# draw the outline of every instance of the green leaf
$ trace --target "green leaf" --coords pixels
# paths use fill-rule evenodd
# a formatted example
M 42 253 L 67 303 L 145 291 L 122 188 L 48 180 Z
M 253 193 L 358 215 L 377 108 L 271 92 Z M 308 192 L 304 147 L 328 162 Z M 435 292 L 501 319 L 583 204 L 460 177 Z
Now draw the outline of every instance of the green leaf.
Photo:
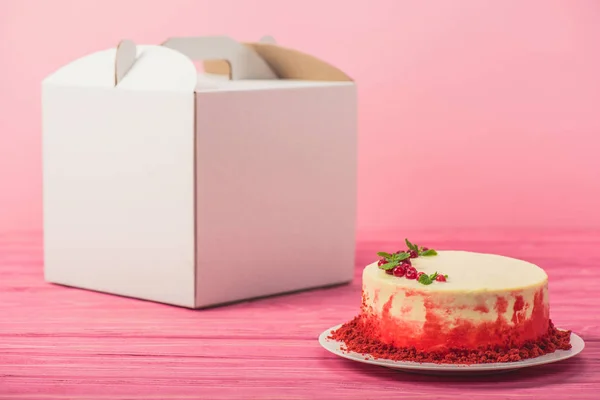
M 438 275 L 438 273 L 436 272 L 433 274 L 432 274 L 429 276 L 430 280 L 434 281 Z
M 386 270 L 390 270 L 394 268 L 398 265 L 399 265 L 399 262 L 395 261 L 392 261 L 385 264 L 383 264 L 378 268 L 388 271 Z
M 424 274 L 420 276 L 418 280 L 419 282 L 420 283 L 424 285 L 428 285 L 432 284 L 433 280 L 426 274 Z
M 431 249 L 428 249 L 428 250 L 420 254 L 423 256 L 434 256 L 438 254 L 435 250 Z
M 402 253 L 392 255 L 391 259 L 395 261 L 402 261 L 406 259 L 410 258 L 410 254 L 406 252 L 400 252 Z
M 407 246 L 410 250 L 413 250 L 418 251 L 418 246 L 417 246 L 413 244 L 407 239 L 405 239 L 405 242 Z
M 388 259 L 392 258 L 392 255 L 388 253 L 384 252 L 378 252 L 377 255 L 384 258 Z

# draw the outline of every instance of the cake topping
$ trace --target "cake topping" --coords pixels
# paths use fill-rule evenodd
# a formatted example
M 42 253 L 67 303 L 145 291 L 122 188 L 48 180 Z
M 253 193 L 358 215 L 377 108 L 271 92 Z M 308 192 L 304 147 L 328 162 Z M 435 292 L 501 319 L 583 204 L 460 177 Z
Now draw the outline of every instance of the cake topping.
M 405 275 L 407 269 L 406 264 L 401 264 L 393 269 L 393 275 L 397 277 L 401 277 Z
M 436 272 L 433 274 L 429 275 L 422 273 L 418 273 L 423 275 L 419 275 L 418 280 L 421 283 L 425 285 L 429 285 L 435 281 L 442 282 L 446 282 L 447 275 L 440 275 Z
M 406 275 L 405 274 L 406 279 L 411 279 L 409 280 L 417 279 L 417 273 L 415 269 L 409 269 L 411 270 L 407 270 Z
M 411 258 L 435 256 L 437 253 L 434 249 L 430 249 L 426 247 L 421 247 L 412 243 L 407 239 L 405 239 L 407 250 L 398 251 L 394 253 L 378 252 L 377 255 L 381 257 L 378 261 L 378 267 L 386 272 L 386 274 L 398 277 L 404 276 L 407 279 L 416 279 L 420 284 L 429 285 L 435 281 L 442 282 L 446 282 L 448 275 L 439 275 L 436 271 L 434 274 L 428 275 L 423 272 L 418 272 L 411 264 Z

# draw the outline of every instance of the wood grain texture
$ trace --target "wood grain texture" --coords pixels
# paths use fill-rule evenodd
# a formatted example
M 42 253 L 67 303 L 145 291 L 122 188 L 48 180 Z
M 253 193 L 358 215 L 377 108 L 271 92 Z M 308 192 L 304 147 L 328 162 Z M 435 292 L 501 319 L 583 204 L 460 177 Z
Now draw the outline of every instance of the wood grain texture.
M 550 277 L 551 315 L 557 326 L 574 330 L 587 342 L 583 354 L 565 362 L 498 375 L 474 377 L 436 377 L 415 375 L 357 363 L 336 357 L 320 347 L 316 339 L 323 330 L 353 317 L 359 308 L 360 268 L 373 259 L 374 251 L 394 249 L 394 240 L 403 238 L 393 233 L 358 241 L 356 278 L 354 284 L 263 299 L 217 308 L 196 311 L 49 284 L 43 281 L 41 235 L 22 233 L 0 235 L 0 399 L 261 399 L 458 399 L 467 396 L 471 399 L 541 398 L 548 399 L 598 399 L 600 388 L 600 299 L 600 232 L 566 231 L 447 231 L 412 233 L 410 238 L 434 248 L 456 248 L 497 253 L 526 259 L 546 268 Z

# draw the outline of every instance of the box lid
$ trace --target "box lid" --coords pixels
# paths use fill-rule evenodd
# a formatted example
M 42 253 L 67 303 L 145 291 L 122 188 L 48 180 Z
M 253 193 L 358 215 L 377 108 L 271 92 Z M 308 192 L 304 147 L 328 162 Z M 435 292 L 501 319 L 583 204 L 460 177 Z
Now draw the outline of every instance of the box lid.
M 132 40 L 123 40 L 115 48 L 97 52 L 80 58 L 61 68 L 46 78 L 45 83 L 74 86 L 113 88 L 131 90 L 157 90 L 195 92 L 210 90 L 246 90 L 314 86 L 338 83 L 352 83 L 352 79 L 340 70 L 313 56 L 277 45 L 272 37 L 265 37 L 255 43 L 240 43 L 227 36 L 209 36 L 205 37 L 171 37 L 160 45 L 136 45 Z M 203 61 L 206 74 L 198 74 L 194 61 Z
M 276 75 L 278 79 L 309 80 L 310 81 L 353 81 L 350 77 L 339 69 L 311 55 L 293 49 L 280 46 L 276 44 L 274 39 L 269 36 L 265 36 L 259 42 L 253 43 L 244 43 L 244 45 L 251 49 L 266 62 Z M 219 60 L 206 60 L 204 63 L 204 70 L 209 73 L 219 75 L 231 75 L 231 70 L 230 65 L 227 61 Z

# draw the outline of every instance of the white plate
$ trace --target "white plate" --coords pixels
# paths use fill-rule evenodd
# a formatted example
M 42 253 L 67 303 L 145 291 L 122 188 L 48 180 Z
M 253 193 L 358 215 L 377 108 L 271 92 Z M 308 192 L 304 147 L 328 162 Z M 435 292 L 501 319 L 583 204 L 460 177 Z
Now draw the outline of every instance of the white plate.
M 342 342 L 336 341 L 328 338 L 333 330 L 335 330 L 342 326 L 341 324 L 324 331 L 319 337 L 319 343 L 327 350 L 341 357 L 355 361 L 395 369 L 403 370 L 407 372 L 415 372 L 428 374 L 487 373 L 493 373 L 506 372 L 522 368 L 552 363 L 570 358 L 578 354 L 583 350 L 585 345 L 583 339 L 573 332 L 570 339 L 572 347 L 570 350 L 558 350 L 552 353 L 533 358 L 515 362 L 480 364 L 467 365 L 463 364 L 446 364 L 424 363 L 400 361 L 395 361 L 383 359 L 373 359 L 372 357 L 354 352 L 346 352 L 341 350 Z

